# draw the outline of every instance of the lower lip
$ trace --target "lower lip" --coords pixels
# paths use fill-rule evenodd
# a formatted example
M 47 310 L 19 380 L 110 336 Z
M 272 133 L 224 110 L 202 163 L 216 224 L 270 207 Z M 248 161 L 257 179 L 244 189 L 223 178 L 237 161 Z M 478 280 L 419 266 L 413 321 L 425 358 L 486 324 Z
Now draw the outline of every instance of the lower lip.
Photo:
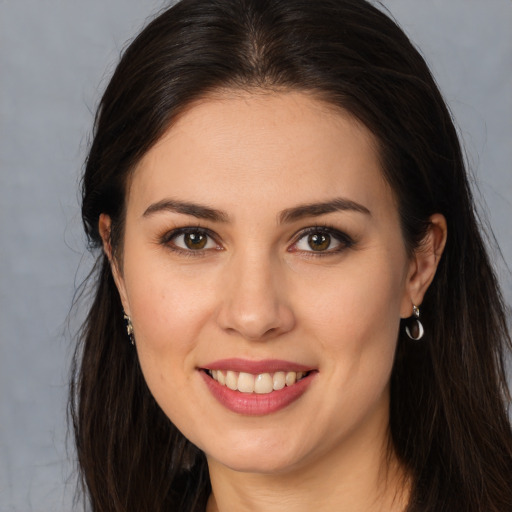
M 253 416 L 264 415 L 273 413 L 283 409 L 301 397 L 307 390 L 317 372 L 311 372 L 305 377 L 291 386 L 287 386 L 280 390 L 275 390 L 268 394 L 246 393 L 232 390 L 226 386 L 220 384 L 212 378 L 204 371 L 199 371 L 213 396 L 225 407 L 231 411 L 239 414 Z

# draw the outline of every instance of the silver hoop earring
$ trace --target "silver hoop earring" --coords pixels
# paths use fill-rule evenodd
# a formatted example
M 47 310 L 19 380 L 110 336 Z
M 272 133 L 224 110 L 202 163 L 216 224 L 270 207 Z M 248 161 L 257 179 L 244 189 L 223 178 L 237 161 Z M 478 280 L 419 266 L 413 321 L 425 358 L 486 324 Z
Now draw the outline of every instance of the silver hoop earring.
M 124 312 L 124 317 L 126 329 L 126 331 L 132 345 L 135 345 L 133 326 L 130 316 L 129 316 L 125 313 Z
M 408 318 L 405 328 L 405 331 L 409 338 L 416 341 L 420 340 L 424 334 L 424 329 L 422 324 L 419 318 L 420 314 L 419 307 L 413 304 L 413 313 L 409 320 Z

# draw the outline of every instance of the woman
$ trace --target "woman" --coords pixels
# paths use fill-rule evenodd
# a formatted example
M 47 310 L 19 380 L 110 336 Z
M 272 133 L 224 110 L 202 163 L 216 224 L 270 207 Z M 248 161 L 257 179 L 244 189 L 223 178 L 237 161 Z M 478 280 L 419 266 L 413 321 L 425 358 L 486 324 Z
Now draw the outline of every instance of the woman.
M 450 115 L 423 59 L 392 20 L 363 0 L 215 0 L 184 0 L 152 21 L 126 50 L 101 101 L 83 181 L 83 220 L 93 247 L 104 249 L 98 257 L 94 300 L 82 332 L 75 362 L 71 405 L 83 484 L 94 511 L 344 510 L 351 511 L 506 511 L 512 508 L 512 434 L 506 411 L 508 397 L 503 359 L 510 342 L 500 292 L 479 233 L 458 140 Z

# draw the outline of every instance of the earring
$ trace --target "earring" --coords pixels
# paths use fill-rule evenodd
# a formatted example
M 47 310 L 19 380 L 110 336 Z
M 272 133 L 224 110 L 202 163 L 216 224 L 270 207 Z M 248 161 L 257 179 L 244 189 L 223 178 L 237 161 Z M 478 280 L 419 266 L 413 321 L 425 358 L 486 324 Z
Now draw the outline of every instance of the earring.
M 422 324 L 419 319 L 420 314 L 419 307 L 413 304 L 413 313 L 410 319 L 408 319 L 408 325 L 405 326 L 405 331 L 409 338 L 416 341 L 421 339 L 424 334 L 424 329 Z
M 129 338 L 132 345 L 135 345 L 133 326 L 130 316 L 129 316 L 125 313 L 124 312 L 124 317 L 126 328 L 127 334 Z

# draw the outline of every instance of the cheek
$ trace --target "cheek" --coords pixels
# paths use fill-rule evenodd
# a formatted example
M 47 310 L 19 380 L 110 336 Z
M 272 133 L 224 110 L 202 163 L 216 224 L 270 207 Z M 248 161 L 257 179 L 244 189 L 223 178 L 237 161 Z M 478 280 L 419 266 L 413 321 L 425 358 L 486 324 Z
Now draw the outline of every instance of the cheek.
M 387 382 L 393 362 L 400 321 L 400 310 L 404 288 L 404 267 L 400 261 L 390 263 L 388 258 L 366 258 L 361 256 L 354 265 L 348 263 L 328 279 L 315 281 L 324 283 L 322 287 L 309 286 L 308 300 L 302 304 L 302 316 L 307 319 L 308 336 L 314 337 L 324 353 L 329 355 L 329 371 L 336 375 L 348 389 L 357 383 L 362 387 L 369 386 L 374 382 L 377 387 L 382 386 Z
M 181 268 L 179 272 L 162 258 L 155 258 L 151 251 L 127 251 L 124 267 L 126 288 L 134 328 L 138 357 L 145 380 L 154 397 L 168 416 L 174 416 L 176 409 L 189 407 L 180 401 L 180 397 L 187 396 L 185 392 L 195 372 L 194 350 L 197 346 L 201 331 L 212 314 L 211 294 L 206 293 L 213 289 L 207 278 L 198 279 L 197 272 L 193 273 Z
M 324 422 L 330 434 L 337 437 L 346 435 L 365 423 L 364 418 L 387 417 L 389 381 L 393 365 L 400 319 L 399 315 L 402 289 L 401 274 L 393 269 L 380 266 L 370 266 L 344 273 L 342 280 L 333 281 L 324 295 L 315 294 L 311 302 L 316 313 L 309 323 L 310 335 L 315 336 L 320 350 L 324 355 L 324 372 L 330 384 L 328 388 L 339 390 L 325 395 L 325 411 L 330 411 Z
M 174 418 L 188 410 L 191 406 L 185 398 L 189 395 L 194 374 L 196 373 L 194 352 L 199 342 L 204 325 L 211 317 L 213 309 L 212 295 L 205 292 L 212 289 L 207 282 L 194 276 L 187 276 L 186 272 L 177 273 L 166 264 L 158 265 L 153 260 L 151 265 L 144 265 L 138 257 L 134 266 L 135 271 L 131 274 L 129 265 L 125 265 L 127 288 L 135 333 L 137 352 L 143 375 L 152 394 L 168 417 Z
M 210 315 L 213 308 L 210 291 L 212 287 L 208 280 L 203 277 L 199 279 L 197 275 L 187 275 L 187 272 L 176 272 L 173 268 L 166 265 L 149 265 L 144 268 L 139 261 L 131 279 L 127 278 L 127 287 L 133 321 L 139 345 L 158 352 L 173 351 L 184 351 L 193 343 L 196 335 Z
M 304 304 L 304 314 L 311 314 L 311 320 L 320 329 L 331 329 L 345 339 L 344 333 L 350 333 L 358 338 L 365 337 L 372 332 L 376 334 L 383 330 L 395 330 L 400 318 L 400 308 L 404 291 L 403 267 L 399 265 L 391 265 L 368 258 L 366 262 L 362 257 L 357 264 L 340 267 L 339 271 L 333 272 L 323 278 L 319 276 L 304 284 L 305 291 L 297 293 L 307 298 Z

